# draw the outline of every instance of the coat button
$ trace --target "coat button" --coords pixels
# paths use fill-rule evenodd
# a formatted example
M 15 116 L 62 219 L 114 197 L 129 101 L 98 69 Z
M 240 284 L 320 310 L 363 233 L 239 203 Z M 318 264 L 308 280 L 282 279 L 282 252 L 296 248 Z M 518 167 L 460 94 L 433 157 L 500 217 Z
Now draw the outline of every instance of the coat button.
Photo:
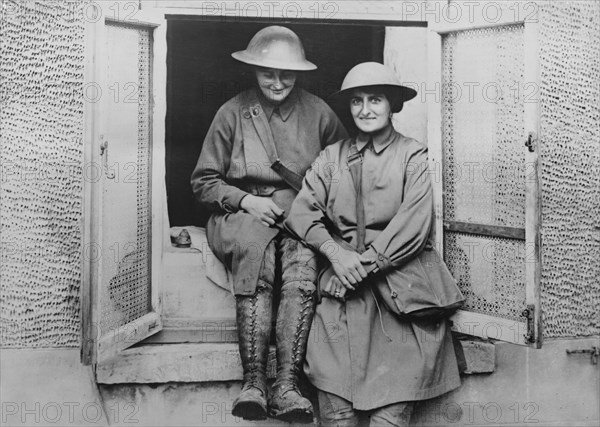
M 396 291 L 392 291 L 391 293 L 391 297 L 395 299 L 398 296 Z

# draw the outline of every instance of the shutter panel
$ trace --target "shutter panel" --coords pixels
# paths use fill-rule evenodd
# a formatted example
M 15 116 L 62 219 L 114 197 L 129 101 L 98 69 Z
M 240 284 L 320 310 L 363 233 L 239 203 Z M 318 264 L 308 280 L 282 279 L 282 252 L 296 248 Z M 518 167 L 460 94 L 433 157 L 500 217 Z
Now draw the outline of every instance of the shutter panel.
M 88 108 L 92 117 L 92 126 L 86 121 L 91 137 L 91 168 L 98 172 L 97 179 L 92 179 L 88 204 L 91 214 L 89 241 L 86 245 L 87 257 L 91 264 L 88 268 L 90 285 L 89 302 L 84 298 L 83 319 L 84 339 L 81 355 L 84 363 L 102 363 L 125 349 L 162 329 L 158 293 L 160 255 L 161 245 L 153 244 L 153 235 L 160 221 L 153 220 L 153 194 L 158 181 L 153 174 L 153 130 L 153 34 L 158 25 L 133 21 L 129 22 L 100 19 L 89 32 L 93 38 L 93 56 L 85 97 L 93 105 Z
M 516 343 L 541 345 L 539 319 L 539 188 L 537 154 L 538 117 L 537 112 L 537 28 L 532 24 L 520 22 L 502 25 L 453 30 L 451 26 L 440 34 L 434 33 L 429 38 L 429 59 L 433 68 L 430 79 L 441 83 L 442 94 L 440 103 L 430 107 L 429 141 L 433 167 L 441 168 L 441 181 L 436 183 L 436 211 L 438 244 L 443 251 L 445 261 L 467 299 L 466 306 L 453 317 L 455 329 L 464 333 Z M 525 143 L 532 139 L 531 150 Z

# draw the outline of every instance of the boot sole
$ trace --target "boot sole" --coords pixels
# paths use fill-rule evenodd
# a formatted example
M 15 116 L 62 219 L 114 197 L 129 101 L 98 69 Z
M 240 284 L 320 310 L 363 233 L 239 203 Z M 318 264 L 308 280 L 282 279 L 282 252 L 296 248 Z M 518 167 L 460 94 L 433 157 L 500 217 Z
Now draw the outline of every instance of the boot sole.
M 245 420 L 255 421 L 256 420 L 263 420 L 267 419 L 267 413 L 266 409 L 260 404 L 256 402 L 241 402 L 236 404 L 232 410 L 232 415 L 239 418 L 243 418 Z
M 310 410 L 297 408 L 285 412 L 281 411 L 277 411 L 271 410 L 269 414 L 272 417 L 285 422 L 292 423 L 308 424 L 313 422 L 313 412 Z

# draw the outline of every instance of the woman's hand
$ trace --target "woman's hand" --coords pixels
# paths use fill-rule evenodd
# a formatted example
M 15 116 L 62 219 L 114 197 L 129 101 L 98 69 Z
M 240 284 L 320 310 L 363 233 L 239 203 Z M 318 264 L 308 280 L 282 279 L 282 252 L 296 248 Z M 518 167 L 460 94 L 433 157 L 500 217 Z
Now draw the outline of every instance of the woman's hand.
M 335 274 L 343 286 L 348 290 L 355 290 L 354 286 L 367 277 L 367 272 L 362 264 L 370 262 L 355 251 L 346 250 L 333 241 L 329 241 L 321 247 L 321 252 L 325 254 L 329 260 L 331 264 Z
M 347 288 L 343 285 L 336 275 L 332 275 L 327 284 L 321 289 L 321 293 L 326 296 L 334 298 L 341 300 L 345 300 L 345 296 L 347 292 Z
M 284 211 L 280 208 L 268 197 L 261 197 L 248 194 L 241 200 L 240 206 L 242 209 L 262 222 L 267 227 L 274 225 L 278 218 L 283 215 Z

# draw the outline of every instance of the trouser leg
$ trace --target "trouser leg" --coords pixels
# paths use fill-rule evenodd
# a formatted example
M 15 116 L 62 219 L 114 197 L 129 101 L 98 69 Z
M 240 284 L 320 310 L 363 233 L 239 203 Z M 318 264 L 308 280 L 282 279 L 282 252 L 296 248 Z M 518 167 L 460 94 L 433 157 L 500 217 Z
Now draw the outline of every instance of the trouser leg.
M 301 395 L 298 386 L 299 375 L 303 367 L 308 337 L 315 310 L 315 300 L 317 268 L 315 254 L 309 249 L 294 239 L 283 237 L 278 253 L 281 258 L 282 274 L 282 285 L 276 325 L 277 369 L 276 381 L 273 386 L 273 394 L 269 403 L 270 416 L 290 422 L 301 422 L 309 423 L 313 421 L 313 410 L 311 402 Z
M 352 403 L 334 394 L 319 390 L 318 395 L 320 415 L 319 426 L 324 427 L 357 427 L 359 424 L 359 418 L 356 411 L 352 408 Z
M 371 413 L 369 427 L 385 427 L 389 426 L 400 427 L 409 426 L 410 420 L 415 402 L 400 402 L 376 409 Z
M 236 296 L 236 315 L 238 332 L 239 350 L 244 374 L 242 390 L 233 403 L 232 415 L 249 420 L 256 420 L 267 419 L 267 399 L 266 370 L 272 321 L 272 304 L 276 249 L 274 241 L 267 248 L 264 257 L 255 294 L 251 296 Z

